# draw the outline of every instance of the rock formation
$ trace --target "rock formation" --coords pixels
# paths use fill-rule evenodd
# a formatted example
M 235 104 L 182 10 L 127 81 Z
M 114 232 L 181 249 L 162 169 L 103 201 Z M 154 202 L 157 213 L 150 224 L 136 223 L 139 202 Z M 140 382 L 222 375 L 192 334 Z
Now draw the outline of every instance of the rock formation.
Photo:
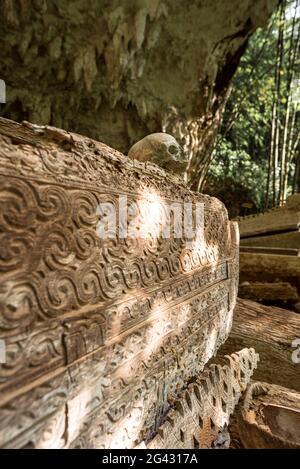
M 231 81 L 250 36 L 256 28 L 265 25 L 278 0 L 194 0 L 187 2 L 168 0 L 100 0 L 71 2 L 67 0 L 3 0 L 0 5 L 0 77 L 7 83 L 7 104 L 0 109 L 2 116 L 20 121 L 24 119 L 40 124 L 49 124 L 96 138 L 126 154 L 133 143 L 153 132 L 166 131 L 179 140 L 189 157 L 188 177 L 195 188 L 199 184 L 199 176 L 205 173 Z

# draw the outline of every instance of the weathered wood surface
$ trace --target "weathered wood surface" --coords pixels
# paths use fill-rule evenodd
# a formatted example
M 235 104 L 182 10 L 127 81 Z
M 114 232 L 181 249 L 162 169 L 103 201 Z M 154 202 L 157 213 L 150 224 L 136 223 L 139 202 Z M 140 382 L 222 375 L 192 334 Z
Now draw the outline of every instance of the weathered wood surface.
M 288 306 L 292 309 L 297 310 L 297 305 L 300 300 L 300 257 L 297 255 L 299 251 L 293 251 L 293 255 L 277 254 L 272 254 L 257 252 L 244 252 L 240 252 L 240 286 L 239 293 L 242 298 L 251 299 L 258 301 L 269 301 L 273 302 L 277 301 L 279 305 L 288 301 Z M 280 285 L 286 284 L 287 288 L 281 288 Z M 267 288 L 263 288 L 263 284 L 267 284 Z M 260 284 L 260 287 L 256 284 Z
M 281 278 L 291 277 L 300 278 L 300 258 L 297 256 L 255 253 L 245 252 L 240 252 L 240 264 L 241 274 L 244 274 L 244 279 L 247 274 L 247 278 L 257 278 L 257 274 L 264 277 L 277 276 Z
M 245 253 L 249 253 L 268 254 L 283 255 L 300 257 L 300 251 L 299 249 L 289 248 L 271 247 L 261 246 L 240 246 L 240 252 Z
M 158 167 L 129 160 L 123 155 L 99 142 L 54 128 L 20 124 L 0 118 L 0 218 L 1 238 L 0 257 L 1 279 L 0 302 L 0 337 L 6 344 L 6 363 L 0 366 L 0 447 L 132 447 L 149 431 L 154 429 L 164 414 L 168 397 L 174 397 L 190 378 L 200 372 L 204 365 L 226 338 L 230 330 L 237 290 L 238 268 L 238 238 L 236 226 L 229 222 L 226 210 L 217 199 L 190 192 L 183 184 L 176 182 Z M 204 239 L 162 238 L 162 222 L 159 214 L 162 201 L 166 204 L 189 202 L 194 208 L 198 202 L 204 204 Z M 136 224 L 146 229 L 147 237 L 100 239 L 97 233 L 99 204 L 109 202 L 111 207 L 117 207 L 121 195 L 137 205 Z M 142 199 L 156 210 L 142 215 L 138 204 Z
M 287 282 L 276 282 L 272 283 L 262 282 L 245 282 L 239 285 L 239 296 L 245 299 L 249 299 L 255 301 L 286 301 L 293 302 L 298 301 L 299 297 L 298 292 L 296 287 Z
M 289 198 L 284 206 L 259 215 L 241 218 L 238 222 L 241 234 L 240 277 L 240 296 L 258 301 L 267 301 L 276 302 L 280 305 L 288 301 L 288 306 L 296 311 L 299 309 L 300 293 L 300 233 L 299 229 L 300 223 L 300 194 L 295 194 Z M 289 284 L 288 291 L 278 288 L 278 284 Z M 261 288 L 255 284 L 258 282 L 267 284 L 267 288 Z M 250 289 L 245 286 L 246 282 L 251 284 Z
M 250 385 L 237 411 L 237 430 L 243 446 L 248 449 L 300 449 L 300 394 L 283 387 L 260 382 L 255 382 Z
M 224 358 L 225 365 L 211 364 L 193 381 L 189 384 L 186 390 L 173 402 L 164 422 L 159 428 L 153 439 L 147 442 L 146 447 L 150 449 L 169 448 L 183 449 L 198 448 L 210 448 L 219 434 L 229 422 L 230 417 L 242 394 L 246 388 L 254 371 L 260 359 L 253 349 L 244 349 Z
M 256 215 L 251 215 L 243 218 L 239 218 L 238 220 L 240 232 L 240 237 L 243 238 L 255 236 L 280 232 L 293 231 L 298 229 L 300 222 L 300 194 L 296 194 L 289 199 L 284 207 L 276 208 L 264 213 Z
M 271 248 L 269 247 L 279 248 L 296 249 L 300 249 L 300 230 L 294 230 L 294 231 L 278 233 L 276 234 L 269 234 L 265 236 L 255 236 L 247 238 L 241 238 L 241 247 L 259 246 L 264 247 Z
M 294 357 L 296 350 L 293 346 L 294 341 L 300 338 L 300 318 L 299 314 L 275 307 L 269 307 L 247 300 L 238 299 L 236 307 L 234 311 L 234 316 L 232 329 L 228 339 L 218 352 L 218 356 L 222 357 L 225 354 L 229 354 L 242 348 L 249 347 L 254 348 L 259 355 L 260 361 L 258 366 L 252 378 L 258 380 L 276 384 L 296 390 L 300 392 L 300 363 L 295 363 Z

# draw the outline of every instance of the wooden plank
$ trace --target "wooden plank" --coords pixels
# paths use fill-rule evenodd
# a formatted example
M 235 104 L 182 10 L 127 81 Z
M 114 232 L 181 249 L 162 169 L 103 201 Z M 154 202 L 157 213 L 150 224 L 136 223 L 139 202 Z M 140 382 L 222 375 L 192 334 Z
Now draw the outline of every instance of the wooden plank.
M 295 256 L 268 254 L 241 252 L 240 255 L 240 271 L 242 274 L 249 275 L 249 278 L 253 278 L 258 274 L 266 273 L 270 275 L 278 276 L 280 279 L 288 277 L 300 277 L 300 258 Z
M 247 300 L 238 299 L 234 313 L 233 326 L 229 337 L 218 353 L 218 357 L 222 357 L 225 354 L 229 354 L 236 350 L 247 347 L 251 347 L 256 350 L 260 357 L 260 361 L 252 379 L 276 384 L 294 389 L 300 392 L 300 363 L 296 363 L 293 359 L 296 350 L 293 346 L 296 340 L 300 339 L 300 318 L 299 314 L 275 307 L 269 307 Z
M 259 236 L 241 238 L 241 246 L 260 246 L 280 248 L 296 249 L 300 249 L 300 230 L 295 230 L 295 231 L 279 233 L 277 234 L 271 234 L 264 236 L 259 235 Z
M 283 213 L 277 212 L 277 213 L 267 218 L 262 220 L 253 218 L 244 222 L 239 221 L 239 224 L 241 232 L 241 238 L 249 237 L 254 236 L 263 235 L 267 233 L 276 233 L 294 231 L 298 231 L 299 227 L 300 219 L 300 212 L 292 213 Z
M 288 199 L 284 207 L 275 208 L 267 212 L 255 215 L 251 215 L 243 218 L 238 218 L 237 220 L 239 224 L 241 238 L 262 235 L 268 233 L 276 233 L 297 230 L 300 224 L 300 198 L 299 194 L 296 194 Z
M 296 287 L 287 282 L 276 282 L 272 283 L 262 282 L 243 282 L 239 287 L 239 296 L 242 298 L 248 299 L 256 301 L 292 301 L 294 302 L 299 300 L 299 295 Z
M 245 252 L 253 253 L 268 254 L 284 255 L 300 257 L 300 251 L 299 249 L 287 248 L 271 247 L 261 246 L 252 246 L 242 245 L 244 246 L 240 246 L 240 252 L 244 253 Z

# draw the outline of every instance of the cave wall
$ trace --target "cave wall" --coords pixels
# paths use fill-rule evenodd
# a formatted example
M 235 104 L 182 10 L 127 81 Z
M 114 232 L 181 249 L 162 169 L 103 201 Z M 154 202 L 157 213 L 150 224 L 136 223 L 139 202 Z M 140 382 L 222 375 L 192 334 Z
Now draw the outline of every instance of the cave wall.
M 190 157 L 188 175 L 195 174 L 193 183 L 197 185 L 197 173 L 205 170 L 230 86 L 230 82 L 251 34 L 256 28 L 265 25 L 279 0 L 193 0 L 188 2 L 176 0 L 75 0 L 3 0 L 0 4 L 0 76 L 7 83 L 7 104 L 1 108 L 1 115 L 8 118 L 52 125 L 79 132 L 104 142 L 126 153 L 133 142 L 152 132 L 164 130 L 174 134 L 181 141 Z

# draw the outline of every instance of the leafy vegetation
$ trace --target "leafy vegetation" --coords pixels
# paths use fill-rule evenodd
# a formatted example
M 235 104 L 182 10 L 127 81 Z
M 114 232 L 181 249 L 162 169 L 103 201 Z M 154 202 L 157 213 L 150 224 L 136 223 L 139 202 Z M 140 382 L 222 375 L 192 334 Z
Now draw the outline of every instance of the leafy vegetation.
M 260 30 L 251 38 L 246 52 L 242 58 L 239 70 L 233 82 L 232 92 L 227 105 L 221 130 L 216 143 L 213 160 L 210 166 L 205 190 L 217 196 L 225 202 L 233 216 L 260 211 L 284 203 L 288 195 L 299 190 L 299 176 L 300 86 L 300 59 L 299 55 L 300 45 L 300 0 L 283 1 L 271 20 L 267 30 Z

